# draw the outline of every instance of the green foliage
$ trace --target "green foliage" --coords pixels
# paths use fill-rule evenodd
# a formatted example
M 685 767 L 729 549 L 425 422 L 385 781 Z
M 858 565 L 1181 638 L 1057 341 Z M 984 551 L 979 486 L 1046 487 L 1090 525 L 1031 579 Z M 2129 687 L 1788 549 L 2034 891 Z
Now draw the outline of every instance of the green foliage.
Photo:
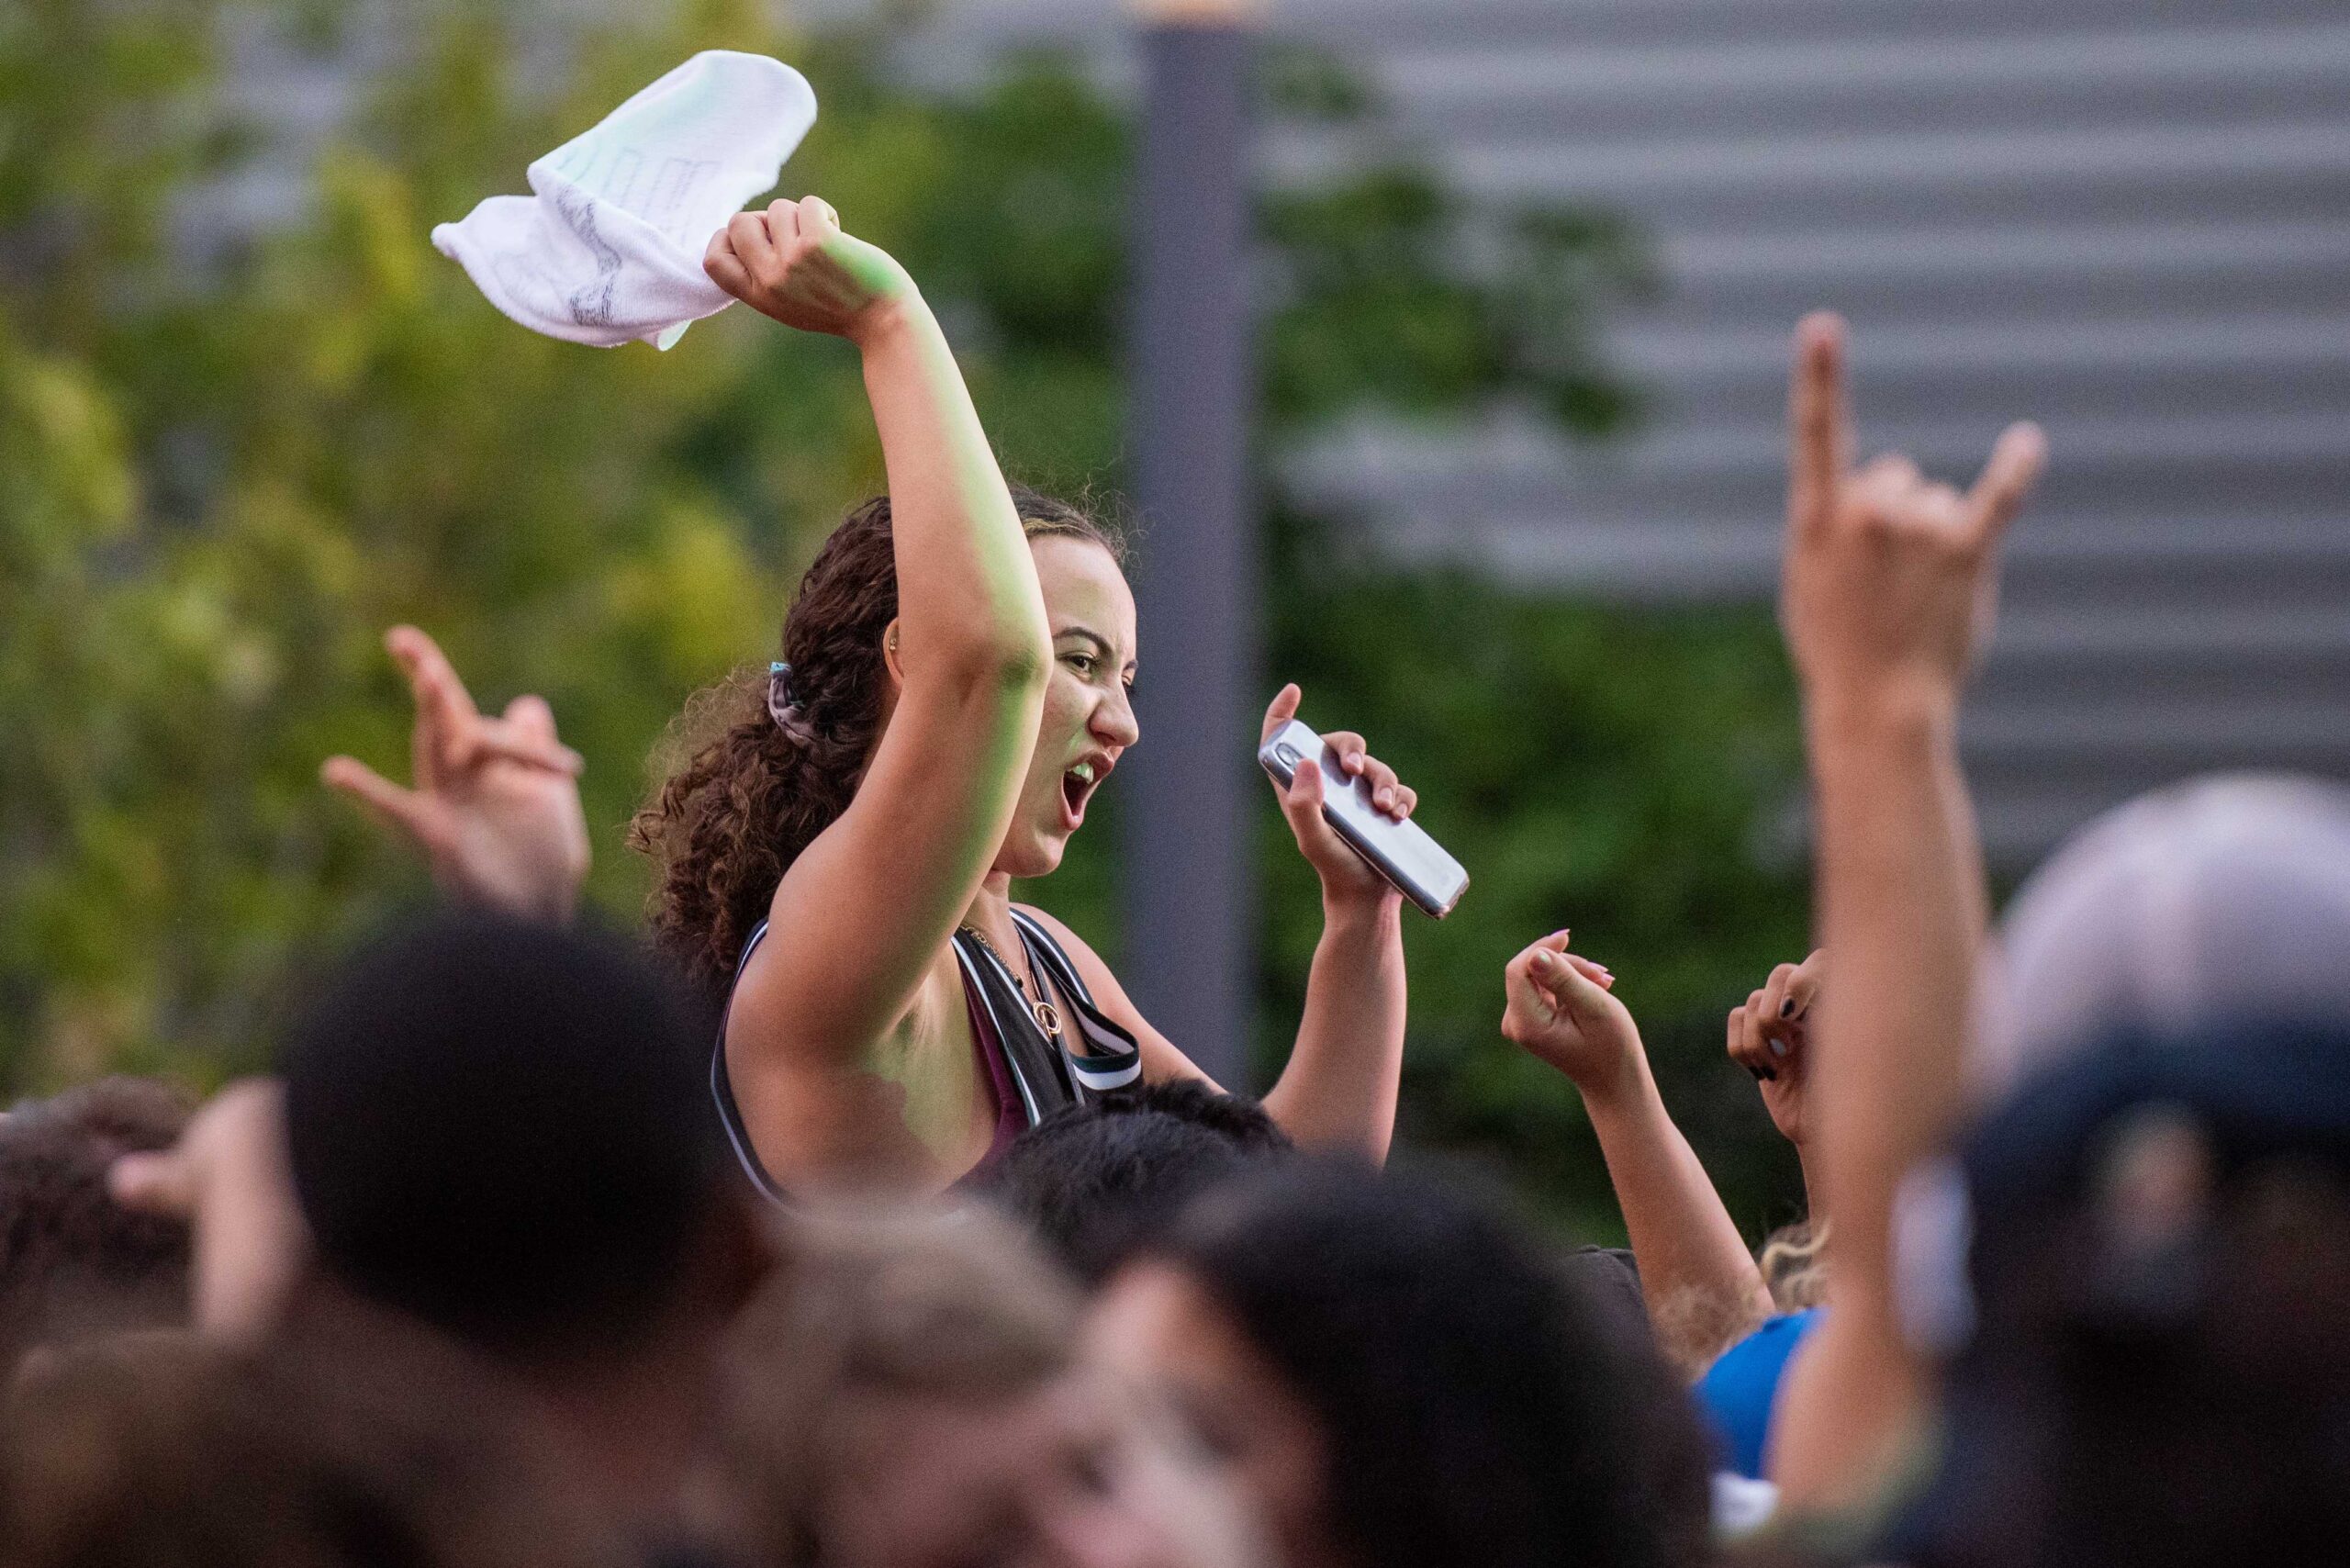
M 903 258 L 946 319 L 1007 466 L 1050 488 L 1115 493 L 1124 445 L 1119 355 L 1130 129 L 1121 110 L 1053 60 L 1016 59 L 968 95 L 919 95 L 891 82 L 885 32 L 779 37 L 754 0 L 671 0 L 608 28 L 548 29 L 553 3 L 408 6 L 408 52 L 313 165 L 305 201 L 266 233 L 189 238 L 202 182 L 246 170 L 259 141 L 230 112 L 206 5 L 28 0 L 0 21 L 0 1083 L 40 1087 L 114 1065 L 213 1078 L 264 1060 L 275 999 L 335 941 L 424 889 L 417 868 L 315 783 L 319 759 L 346 749 L 397 774 L 408 714 L 379 633 L 410 620 L 440 637 L 486 703 L 540 690 L 587 756 L 598 905 L 633 920 L 645 876 L 620 838 L 685 694 L 770 648 L 790 578 L 843 507 L 883 483 L 853 353 L 734 311 L 697 326 L 674 352 L 587 350 L 534 337 L 498 317 L 425 236 L 698 47 L 766 49 L 802 64 L 824 107 L 785 188 L 822 190 L 854 229 Z M 1568 1214 L 1604 1215 L 1604 1187 L 1571 1092 L 1497 1040 L 1500 965 L 1525 942 L 1563 923 L 1617 970 L 1710 1159 L 1739 1170 L 1740 1217 L 1763 1220 L 1786 1190 L 1749 1095 L 1718 1064 L 1720 1013 L 1802 940 L 1801 889 L 1759 857 L 1761 813 L 1794 778 L 1791 702 L 1769 627 L 1756 617 L 1614 612 L 1379 562 L 1348 521 L 1275 506 L 1270 653 L 1320 713 L 1345 714 L 1422 789 L 1426 819 L 1478 878 L 1459 915 L 1412 929 L 1411 1128 L 1425 1141 L 1494 1151 Z M 1638 404 L 1593 348 L 1601 312 L 1649 283 L 1635 236 L 1604 214 L 1489 210 L 1393 158 L 1261 204 L 1268 283 L 1260 451 L 1270 464 L 1353 414 L 1450 420 L 1503 403 L 1537 408 L 1583 439 L 1622 429 Z M 1266 1018 L 1292 1019 L 1316 924 L 1313 887 L 1266 811 Z M 1274 111 L 1373 129 L 1376 97 L 1328 62 L 1281 50 L 1267 68 Z M 1114 952 L 1113 833 L 1097 826 L 1040 895 Z M 285 0 L 265 17 L 307 48 L 337 47 L 337 0 Z
M 1723 1014 L 1778 962 L 1803 950 L 1807 903 L 1798 876 L 1768 868 L 1757 803 L 1782 799 L 1798 764 L 1789 678 L 1767 615 L 1753 611 L 1623 611 L 1517 592 L 1460 571 L 1404 571 L 1366 561 L 1345 572 L 1288 570 L 1271 641 L 1278 669 L 1304 685 L 1315 711 L 1346 716 L 1423 794 L 1416 818 L 1472 872 L 1471 891 L 1441 924 L 1404 912 L 1412 1002 L 1404 1127 L 1411 1141 L 1487 1157 L 1587 1232 L 1614 1228 L 1614 1205 L 1573 1092 L 1552 1071 L 1500 1041 L 1502 966 L 1534 938 L 1568 926 L 1578 949 L 1606 962 L 1644 1031 L 1670 1100 L 1743 1217 L 1758 1229 L 1792 1218 L 1800 1176 L 1768 1131 L 1750 1085 L 1723 1063 Z M 1259 850 L 1268 884 L 1269 1023 L 1296 1017 L 1315 934 L 1316 886 L 1277 821 L 1268 821 Z M 1296 521 L 1277 533 L 1281 554 L 1332 559 L 1326 530 Z M 1269 1026 L 1260 1055 L 1283 1048 Z

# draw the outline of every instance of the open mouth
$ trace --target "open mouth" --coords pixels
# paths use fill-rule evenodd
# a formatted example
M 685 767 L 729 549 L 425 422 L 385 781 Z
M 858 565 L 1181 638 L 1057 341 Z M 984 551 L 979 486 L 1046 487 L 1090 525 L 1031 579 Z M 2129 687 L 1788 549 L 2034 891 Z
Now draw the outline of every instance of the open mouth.
M 1106 767 L 1087 760 L 1070 767 L 1062 775 L 1061 787 L 1066 825 L 1072 829 L 1082 822 L 1087 800 L 1107 771 Z

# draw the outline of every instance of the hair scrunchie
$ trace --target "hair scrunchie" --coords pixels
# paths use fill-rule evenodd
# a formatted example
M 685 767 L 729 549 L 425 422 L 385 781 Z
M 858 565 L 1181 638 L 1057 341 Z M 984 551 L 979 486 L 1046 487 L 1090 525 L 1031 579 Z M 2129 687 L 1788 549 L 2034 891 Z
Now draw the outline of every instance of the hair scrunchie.
M 790 688 L 791 666 L 786 662 L 771 662 L 767 695 L 767 709 L 777 725 L 794 740 L 803 745 L 812 743 L 816 736 L 801 708 L 792 698 Z

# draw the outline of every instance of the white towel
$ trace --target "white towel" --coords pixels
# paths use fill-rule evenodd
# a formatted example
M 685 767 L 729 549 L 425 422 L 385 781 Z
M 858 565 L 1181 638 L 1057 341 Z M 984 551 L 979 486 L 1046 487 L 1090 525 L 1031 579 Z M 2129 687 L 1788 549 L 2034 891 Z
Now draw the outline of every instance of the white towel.
M 692 321 L 722 310 L 731 300 L 702 271 L 709 241 L 748 200 L 774 187 L 782 164 L 813 124 L 817 107 L 811 88 L 797 71 L 765 56 L 715 50 L 699 53 L 631 97 L 597 126 L 529 165 L 532 196 L 486 198 L 461 222 L 436 226 L 431 237 L 437 250 L 461 263 L 489 301 L 516 322 L 558 339 L 609 348 L 636 339 L 668 349 Z

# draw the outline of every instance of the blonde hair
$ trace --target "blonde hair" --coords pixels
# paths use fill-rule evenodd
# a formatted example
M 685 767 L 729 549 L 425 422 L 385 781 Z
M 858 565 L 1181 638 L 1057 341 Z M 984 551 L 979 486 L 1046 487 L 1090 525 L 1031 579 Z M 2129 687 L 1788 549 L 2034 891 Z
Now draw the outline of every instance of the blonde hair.
M 1758 1265 L 1777 1312 L 1791 1313 L 1824 1305 L 1826 1297 L 1827 1257 L 1830 1226 L 1824 1221 L 1816 1226 L 1807 1219 L 1780 1228 L 1767 1238 L 1758 1256 Z
M 1076 1292 L 1007 1220 L 973 1207 L 880 1209 L 858 1205 L 803 1211 L 789 1223 L 785 1262 L 739 1318 L 733 1350 L 731 1445 L 754 1546 L 767 1562 L 798 1566 L 820 1561 L 826 1496 L 842 1478 L 833 1452 L 843 1422 L 863 1403 L 887 1395 L 979 1400 L 1015 1397 L 1058 1376 L 1071 1363 L 1081 1303 Z

